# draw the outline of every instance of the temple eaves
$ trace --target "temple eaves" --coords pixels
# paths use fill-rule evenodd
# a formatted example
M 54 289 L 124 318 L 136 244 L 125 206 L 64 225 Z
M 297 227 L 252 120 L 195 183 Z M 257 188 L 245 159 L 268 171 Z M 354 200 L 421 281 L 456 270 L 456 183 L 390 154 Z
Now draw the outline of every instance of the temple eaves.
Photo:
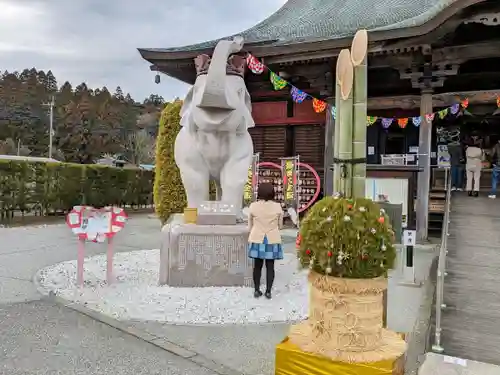
M 300 48 L 301 52 L 314 51 L 325 48 L 349 46 L 350 39 L 358 29 L 363 28 L 370 30 L 370 41 L 376 41 L 421 35 L 427 33 L 464 8 L 487 0 L 289 0 L 284 6 L 265 20 L 249 29 L 237 34 L 244 37 L 246 48 L 259 57 L 269 55 L 286 53 L 292 49 Z M 140 48 L 139 51 L 143 58 L 154 64 L 157 60 L 166 61 L 189 59 L 201 53 L 209 53 L 220 39 L 181 47 L 163 48 Z M 161 69 L 165 73 L 185 81 L 173 71 L 169 72 Z

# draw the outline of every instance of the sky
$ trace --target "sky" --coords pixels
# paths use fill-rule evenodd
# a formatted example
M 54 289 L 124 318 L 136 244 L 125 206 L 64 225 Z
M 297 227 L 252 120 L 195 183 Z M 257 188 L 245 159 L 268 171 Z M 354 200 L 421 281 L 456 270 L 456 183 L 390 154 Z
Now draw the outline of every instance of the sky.
M 140 101 L 152 94 L 158 94 L 169 100 L 177 96 L 182 97 L 188 90 L 188 85 L 163 75 L 160 84 L 154 84 L 154 73 L 150 71 L 148 62 L 142 59 L 137 51 L 138 47 L 164 48 L 191 44 L 238 33 L 260 22 L 282 6 L 287 0 L 208 0 L 190 0 L 186 1 L 166 0 L 0 0 L 0 70 L 21 70 L 34 67 L 40 70 L 52 70 L 60 86 L 67 80 L 75 86 L 84 81 L 90 88 L 106 86 L 112 93 L 118 85 L 125 92 L 129 92 L 135 100 Z

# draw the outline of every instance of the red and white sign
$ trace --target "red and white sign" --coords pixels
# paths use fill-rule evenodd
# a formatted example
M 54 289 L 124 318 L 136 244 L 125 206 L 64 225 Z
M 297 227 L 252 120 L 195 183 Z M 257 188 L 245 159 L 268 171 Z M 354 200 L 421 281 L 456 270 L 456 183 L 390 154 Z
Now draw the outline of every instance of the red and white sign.
M 105 240 L 110 239 L 124 227 L 128 217 L 123 208 L 115 207 L 107 207 L 100 209 L 88 206 L 75 206 L 67 216 L 66 221 L 73 233 L 77 235 L 80 240 L 96 242 L 105 242 Z
M 123 208 L 115 207 L 106 207 L 99 209 L 89 206 L 75 206 L 66 217 L 66 222 L 73 233 L 77 235 L 78 239 L 77 274 L 77 283 L 81 288 L 83 284 L 85 245 L 85 241 L 90 241 L 100 243 L 107 241 L 107 281 L 110 285 L 113 280 L 113 250 L 112 239 L 117 233 L 123 229 L 128 217 Z

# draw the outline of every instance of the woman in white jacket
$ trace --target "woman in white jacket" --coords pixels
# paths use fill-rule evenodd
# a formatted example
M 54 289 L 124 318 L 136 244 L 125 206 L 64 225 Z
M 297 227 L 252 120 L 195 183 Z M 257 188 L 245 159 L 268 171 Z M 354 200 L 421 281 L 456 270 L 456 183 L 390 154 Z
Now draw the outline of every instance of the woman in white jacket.
M 483 150 L 476 144 L 472 144 L 467 148 L 466 153 L 466 189 L 469 196 L 473 196 L 477 197 L 479 194 L 481 173 L 483 157 Z

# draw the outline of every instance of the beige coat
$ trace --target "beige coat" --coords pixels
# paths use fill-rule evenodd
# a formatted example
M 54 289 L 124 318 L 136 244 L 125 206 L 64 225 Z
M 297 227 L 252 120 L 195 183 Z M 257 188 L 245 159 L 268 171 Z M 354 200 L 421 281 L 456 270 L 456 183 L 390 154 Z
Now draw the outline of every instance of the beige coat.
M 480 147 L 473 146 L 471 146 L 467 148 L 466 153 L 466 169 L 469 170 L 481 170 L 482 168 L 483 152 Z
M 249 243 L 263 243 L 265 235 L 266 236 L 269 244 L 277 244 L 281 243 L 281 239 L 280 230 L 283 225 L 283 211 L 279 203 L 272 201 L 261 201 L 261 200 L 252 203 L 249 208 L 248 222 L 249 224 Z

